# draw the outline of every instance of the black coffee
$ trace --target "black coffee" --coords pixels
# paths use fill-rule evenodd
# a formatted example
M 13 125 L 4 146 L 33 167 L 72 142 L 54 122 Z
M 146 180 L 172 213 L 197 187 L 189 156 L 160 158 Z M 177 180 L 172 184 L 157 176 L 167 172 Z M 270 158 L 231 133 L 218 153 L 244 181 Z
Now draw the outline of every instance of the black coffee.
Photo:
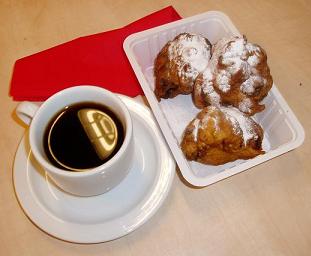
M 106 162 L 116 154 L 122 145 L 124 138 L 124 129 L 121 122 L 115 113 L 108 108 L 100 104 L 87 102 L 72 105 L 65 108 L 54 116 L 50 121 L 45 131 L 44 138 L 44 148 L 45 152 L 52 164 L 60 168 L 70 170 L 79 170 L 93 168 L 98 166 Z M 109 147 L 109 141 L 113 142 L 115 138 L 115 144 L 111 151 L 108 156 L 100 153 L 97 146 L 99 142 L 105 146 Z M 117 132 L 117 138 L 112 134 L 113 126 Z M 85 124 L 85 119 L 92 120 Z M 114 126 L 110 125 L 112 119 Z M 104 133 L 105 140 L 102 138 Z M 81 119 L 81 112 L 83 115 Z

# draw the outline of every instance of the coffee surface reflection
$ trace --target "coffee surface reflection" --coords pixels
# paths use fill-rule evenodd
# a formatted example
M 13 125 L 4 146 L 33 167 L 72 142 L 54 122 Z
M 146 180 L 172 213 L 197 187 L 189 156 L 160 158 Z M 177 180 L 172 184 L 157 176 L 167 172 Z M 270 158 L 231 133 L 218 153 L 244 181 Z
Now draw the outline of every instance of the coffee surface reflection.
M 114 121 L 112 120 L 110 116 L 103 112 L 97 109 L 82 109 L 78 111 L 78 116 L 81 123 L 99 158 L 101 159 L 105 159 L 111 155 L 117 144 L 118 131 Z
M 46 129 L 44 139 L 44 148 L 47 156 L 54 165 L 70 171 L 83 171 L 100 165 L 106 162 L 114 156 L 121 146 L 124 138 L 124 129 L 120 120 L 112 111 L 103 105 L 89 102 L 68 106 L 58 113 L 50 122 Z

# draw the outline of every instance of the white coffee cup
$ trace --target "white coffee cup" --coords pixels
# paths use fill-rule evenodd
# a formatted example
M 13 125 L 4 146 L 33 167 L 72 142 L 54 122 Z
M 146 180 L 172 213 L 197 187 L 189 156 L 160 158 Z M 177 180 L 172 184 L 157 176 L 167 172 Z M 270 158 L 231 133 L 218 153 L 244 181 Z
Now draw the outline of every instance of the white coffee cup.
M 40 106 L 30 102 L 21 102 L 16 109 L 16 113 L 20 119 L 30 126 L 29 139 L 31 150 L 35 158 L 38 162 L 45 170 L 49 176 L 60 188 L 69 193 L 80 196 L 91 196 L 104 193 L 116 186 L 124 179 L 131 167 L 134 156 L 134 148 L 132 120 L 128 109 L 118 96 L 102 88 L 94 86 L 81 85 L 65 89 L 55 94 L 48 99 Z M 119 150 L 113 157 L 103 164 L 97 167 L 80 172 L 69 171 L 55 166 L 49 160 L 45 152 L 43 144 L 45 131 L 51 119 L 65 107 L 82 102 L 92 102 L 101 104 L 109 108 L 118 116 L 125 130 L 124 135 L 124 140 Z

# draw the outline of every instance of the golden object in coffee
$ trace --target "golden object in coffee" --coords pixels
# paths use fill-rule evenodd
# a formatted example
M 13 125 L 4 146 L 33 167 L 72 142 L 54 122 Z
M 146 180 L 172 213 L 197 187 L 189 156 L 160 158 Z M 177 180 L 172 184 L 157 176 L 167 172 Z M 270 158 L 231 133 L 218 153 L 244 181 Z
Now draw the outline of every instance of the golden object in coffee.
M 116 125 L 109 115 L 99 110 L 95 109 L 82 109 L 78 111 L 78 116 L 81 123 L 98 156 L 101 160 L 105 159 L 111 155 L 117 145 L 118 133 Z

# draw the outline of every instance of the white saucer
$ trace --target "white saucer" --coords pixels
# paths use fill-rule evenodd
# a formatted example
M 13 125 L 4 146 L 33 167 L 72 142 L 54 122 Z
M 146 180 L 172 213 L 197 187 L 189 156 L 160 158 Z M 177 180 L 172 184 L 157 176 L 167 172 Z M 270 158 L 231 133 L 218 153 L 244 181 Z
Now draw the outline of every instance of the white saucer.
M 38 227 L 54 237 L 67 241 L 79 243 L 97 243 L 112 240 L 125 235 L 135 230 L 153 216 L 165 199 L 170 189 L 175 171 L 175 163 L 170 153 L 159 129 L 149 109 L 143 105 L 125 96 L 120 96 L 129 109 L 133 119 L 136 161 L 126 178 L 117 187 L 106 193 L 95 197 L 77 197 L 64 192 L 54 185 L 40 165 L 36 162 L 31 153 L 28 141 L 28 132 L 23 138 L 19 146 L 15 157 L 13 173 L 14 184 L 17 197 L 25 213 Z

